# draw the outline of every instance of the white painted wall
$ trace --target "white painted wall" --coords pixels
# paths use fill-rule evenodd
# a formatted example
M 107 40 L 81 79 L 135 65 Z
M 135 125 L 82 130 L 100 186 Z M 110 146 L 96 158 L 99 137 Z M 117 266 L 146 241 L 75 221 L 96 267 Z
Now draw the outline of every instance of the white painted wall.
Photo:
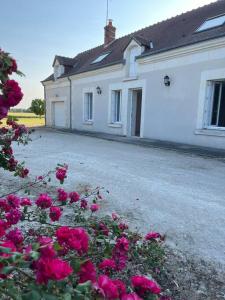
M 142 88 L 143 99 L 142 100 L 142 116 L 141 137 L 219 148 L 225 148 L 225 131 L 219 132 L 202 130 L 202 116 L 204 104 L 205 92 L 205 83 L 208 77 L 218 76 L 218 73 L 225 78 L 225 38 L 215 40 L 206 42 L 144 58 L 138 60 L 137 68 L 138 78 L 127 78 L 127 66 L 119 65 L 77 75 L 71 77 L 72 81 L 72 128 L 80 130 L 103 132 L 122 135 L 129 135 L 130 129 L 130 114 L 131 90 L 135 88 Z M 46 87 L 47 109 L 47 125 L 52 125 L 51 103 L 65 96 L 66 108 L 66 127 L 69 127 L 69 83 L 68 78 L 51 83 L 45 83 Z M 114 89 L 118 89 L 122 90 L 122 105 L 121 124 L 110 124 L 109 112 L 110 110 L 110 97 Z M 84 92 L 89 89 L 94 92 L 94 117 L 92 124 L 85 124 L 83 118 L 83 100 Z M 171 87 L 166 87 L 163 80 L 165 75 L 169 76 L 171 80 Z M 98 95 L 96 89 L 97 85 L 101 88 L 102 94 Z

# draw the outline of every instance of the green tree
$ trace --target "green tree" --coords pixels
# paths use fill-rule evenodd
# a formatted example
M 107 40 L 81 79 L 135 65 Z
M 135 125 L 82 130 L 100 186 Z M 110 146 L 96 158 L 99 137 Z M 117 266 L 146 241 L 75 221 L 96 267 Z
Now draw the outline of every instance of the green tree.
M 34 99 L 31 104 L 30 111 L 37 115 L 41 117 L 41 116 L 45 114 L 45 100 L 39 99 Z

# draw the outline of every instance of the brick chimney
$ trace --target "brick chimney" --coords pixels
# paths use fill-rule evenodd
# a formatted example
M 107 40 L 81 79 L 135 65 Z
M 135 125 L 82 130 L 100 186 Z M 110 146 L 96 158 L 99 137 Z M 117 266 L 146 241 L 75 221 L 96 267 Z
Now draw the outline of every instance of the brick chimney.
M 104 37 L 104 45 L 105 47 L 109 45 L 109 44 L 115 40 L 116 30 L 116 29 L 112 24 L 112 20 L 110 19 L 109 18 L 108 23 L 104 28 L 105 32 Z

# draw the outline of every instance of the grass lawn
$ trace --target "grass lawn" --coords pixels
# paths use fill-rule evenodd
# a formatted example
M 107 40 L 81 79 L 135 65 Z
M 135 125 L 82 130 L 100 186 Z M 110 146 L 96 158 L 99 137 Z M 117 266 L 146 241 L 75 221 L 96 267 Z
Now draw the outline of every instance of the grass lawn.
M 11 112 L 7 115 L 18 118 L 16 122 L 20 124 L 24 124 L 25 126 L 30 127 L 44 126 L 45 124 L 45 118 L 43 117 L 39 118 L 39 117 L 32 113 L 15 112 Z M 6 122 L 6 119 L 3 119 L 2 122 L 4 124 L 0 125 L 1 126 L 5 126 Z

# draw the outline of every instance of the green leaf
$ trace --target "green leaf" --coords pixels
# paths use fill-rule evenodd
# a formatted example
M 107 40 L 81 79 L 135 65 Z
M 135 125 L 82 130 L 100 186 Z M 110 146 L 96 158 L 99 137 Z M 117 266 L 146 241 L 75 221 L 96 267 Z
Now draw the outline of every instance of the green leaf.
M 60 244 L 56 242 L 55 244 L 54 242 L 54 250 L 59 251 L 63 249 L 63 248 Z
M 76 290 L 83 294 L 88 292 L 90 290 L 91 286 L 91 281 L 87 281 L 87 282 L 80 284 L 77 285 Z
M 7 253 L 7 254 L 11 253 L 12 250 L 9 248 L 4 247 L 0 246 L 0 253 Z
M 15 268 L 11 266 L 7 266 L 5 267 L 1 270 L 1 274 L 2 274 L 6 275 L 11 273 L 14 269 Z
M 43 298 L 41 299 L 48 300 L 57 300 L 60 299 L 56 296 L 49 294 L 43 294 Z
M 42 298 L 42 297 L 38 291 L 34 290 L 31 291 L 27 293 L 22 295 L 22 299 L 25 300 L 32 300 L 30 299 L 35 300 L 41 300 Z
M 63 300 L 71 300 L 72 298 L 70 293 L 65 293 L 63 296 Z
M 32 259 L 37 260 L 39 258 L 40 254 L 40 253 L 36 251 L 32 251 L 30 254 L 31 258 L 34 258 Z
M 71 263 L 71 265 L 75 273 L 78 273 L 80 269 L 81 263 L 81 261 L 79 259 L 73 258 L 70 263 Z

